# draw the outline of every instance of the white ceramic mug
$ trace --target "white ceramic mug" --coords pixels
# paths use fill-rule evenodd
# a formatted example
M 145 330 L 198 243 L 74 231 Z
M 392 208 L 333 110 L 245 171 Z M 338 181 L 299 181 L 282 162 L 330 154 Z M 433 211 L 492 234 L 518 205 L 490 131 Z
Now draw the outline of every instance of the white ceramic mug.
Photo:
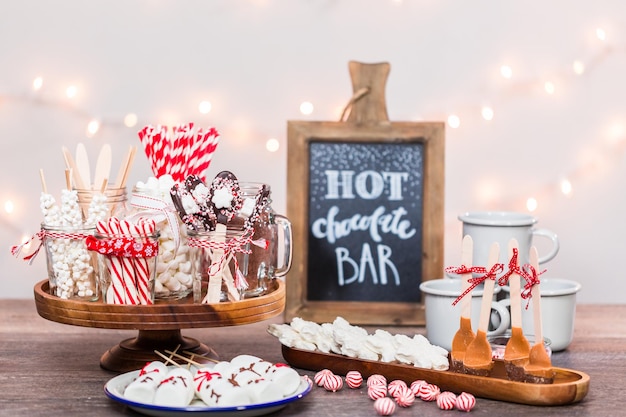
M 461 302 L 454 305 L 452 304 L 462 292 L 462 280 L 436 279 L 422 282 L 420 286 L 425 307 L 426 325 L 426 335 L 430 342 L 451 351 L 453 338 L 460 326 Z M 488 336 L 503 334 L 510 326 L 510 316 L 507 307 L 494 299 L 491 306 L 493 315 L 494 310 L 498 315 L 498 327 L 488 332 Z M 472 290 L 471 315 L 472 330 L 477 331 L 483 292 L 481 286 Z M 496 287 L 495 292 L 499 291 L 500 287 Z
M 477 211 L 464 213 L 458 216 L 463 226 L 463 236 L 470 235 L 473 241 L 473 259 L 472 264 L 476 266 L 486 266 L 490 247 L 495 242 L 499 242 L 501 250 L 498 262 L 508 265 L 509 257 L 507 250 L 510 240 L 514 238 L 518 241 L 519 259 L 520 265 L 528 262 L 528 256 L 530 248 L 533 244 L 534 237 L 541 237 L 548 238 L 552 243 L 552 249 L 538 260 L 540 264 L 547 262 L 555 257 L 559 250 L 559 241 L 557 235 L 550 230 L 533 227 L 537 222 L 536 218 L 529 214 L 503 211 Z
M 573 339 L 576 307 L 576 294 L 581 288 L 581 284 L 575 281 L 565 279 L 553 278 L 541 278 L 540 283 L 541 305 L 541 312 L 543 332 L 543 336 L 551 340 L 551 349 L 554 351 L 561 351 L 567 348 Z M 533 300 L 531 298 L 526 309 L 527 302 L 522 298 L 522 326 L 524 334 L 531 335 L 535 335 L 533 316 Z M 509 299 L 505 299 L 499 302 L 510 308 Z M 503 287 L 503 291 L 508 291 L 509 289 Z

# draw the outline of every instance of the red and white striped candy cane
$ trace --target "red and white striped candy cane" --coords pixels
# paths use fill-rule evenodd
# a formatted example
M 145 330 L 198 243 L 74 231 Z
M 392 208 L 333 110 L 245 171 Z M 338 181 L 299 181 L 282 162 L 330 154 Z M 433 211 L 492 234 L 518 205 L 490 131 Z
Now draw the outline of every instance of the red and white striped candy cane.
M 150 261 L 146 258 L 134 258 L 137 271 L 137 290 L 140 304 L 148 305 L 153 304 L 153 300 L 151 294 L 149 282 L 151 273 L 150 266 Z M 154 220 L 150 219 L 145 219 L 141 218 L 136 226 L 134 225 L 135 234 L 143 239 L 148 240 L 154 235 L 156 227 Z
M 134 259 L 126 257 L 121 256 L 116 257 L 122 266 L 122 281 L 124 289 L 125 299 L 125 304 L 135 305 L 139 303 L 136 285 L 136 273 L 134 265 Z M 115 235 L 131 237 L 133 234 L 129 227 L 129 223 L 126 221 L 122 221 L 115 217 L 109 218 L 109 227 Z
M 124 293 L 121 264 L 115 255 L 101 255 L 105 257 L 105 264 L 107 268 L 110 281 L 110 285 L 105 295 L 105 302 L 108 304 L 124 304 L 125 297 Z M 96 230 L 99 234 L 106 235 L 110 235 L 112 234 L 107 221 L 101 220 L 96 225 Z

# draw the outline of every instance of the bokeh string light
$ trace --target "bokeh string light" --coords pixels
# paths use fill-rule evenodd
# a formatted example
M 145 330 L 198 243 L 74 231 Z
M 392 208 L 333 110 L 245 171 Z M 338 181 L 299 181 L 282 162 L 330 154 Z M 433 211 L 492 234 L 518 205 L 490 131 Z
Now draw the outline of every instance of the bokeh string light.
M 612 45 L 608 42 L 609 36 L 605 30 L 598 28 L 595 32 L 597 43 L 594 55 L 587 59 L 577 59 L 550 72 L 551 77 L 534 76 L 524 79 L 523 74 L 519 74 L 514 67 L 506 63 L 499 66 L 499 73 L 504 82 L 489 99 L 489 105 L 473 103 L 466 105 L 459 103 L 453 104 L 455 110 L 444 117 L 450 129 L 462 131 L 465 119 L 479 118 L 488 122 L 497 117 L 499 107 L 507 100 L 525 95 L 530 95 L 539 90 L 543 91 L 547 97 L 553 96 L 567 87 L 568 83 L 577 82 L 593 71 L 611 55 L 626 52 L 626 46 Z M 0 92 L 0 101 L 5 105 L 15 102 L 27 103 L 33 106 L 46 106 L 70 113 L 75 117 L 85 121 L 85 134 L 87 138 L 97 139 L 99 131 L 103 128 L 136 128 L 141 118 L 135 112 L 112 118 L 105 118 L 91 114 L 78 106 L 75 99 L 81 95 L 80 87 L 73 85 L 66 86 L 63 97 L 49 97 L 44 92 L 45 80 L 44 75 L 38 75 L 33 79 L 31 88 L 24 93 Z M 556 178 L 542 188 L 537 189 L 534 196 L 520 196 L 505 204 L 515 209 L 524 208 L 531 212 L 536 210 L 544 197 L 556 193 L 569 197 L 573 194 L 576 183 L 588 172 L 604 162 L 621 154 L 626 151 L 626 142 L 623 126 L 617 126 L 612 129 L 611 140 L 606 148 L 598 150 L 596 159 L 584 162 L 567 175 Z M 14 230 L 18 230 L 11 222 L 11 216 L 14 211 L 12 200 L 3 201 L 2 224 Z M 314 114 L 315 108 L 314 103 L 306 101 L 293 105 L 299 107 L 300 113 L 306 117 Z M 277 138 L 268 138 L 265 143 L 266 152 L 277 152 L 282 144 Z M 202 100 L 197 105 L 198 114 L 205 115 L 212 111 L 214 105 L 208 100 Z M 478 198 L 484 201 L 492 200 L 494 191 L 487 186 L 478 193 Z M 446 114 L 437 112 L 433 108 L 433 114 Z M 342 102 L 341 97 L 334 102 Z M 143 119 L 152 120 L 144 115 Z

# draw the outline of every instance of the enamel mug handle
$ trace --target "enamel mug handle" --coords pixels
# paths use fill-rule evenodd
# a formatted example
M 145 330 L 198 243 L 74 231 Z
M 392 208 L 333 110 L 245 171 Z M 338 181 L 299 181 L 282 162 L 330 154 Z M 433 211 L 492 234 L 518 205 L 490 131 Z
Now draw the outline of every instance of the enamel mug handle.
M 551 240 L 553 245 L 551 251 L 546 255 L 538 259 L 538 263 L 541 264 L 548 262 L 556 256 L 558 252 L 560 247 L 559 240 L 556 234 L 550 230 L 544 229 L 533 229 L 532 233 L 534 238 L 534 236 L 539 236 L 547 238 Z
M 487 332 L 487 336 L 491 336 L 500 335 L 510 328 L 510 314 L 508 309 L 503 303 L 496 301 L 492 301 L 491 309 L 496 311 L 500 317 L 500 322 L 496 329 L 491 331 Z

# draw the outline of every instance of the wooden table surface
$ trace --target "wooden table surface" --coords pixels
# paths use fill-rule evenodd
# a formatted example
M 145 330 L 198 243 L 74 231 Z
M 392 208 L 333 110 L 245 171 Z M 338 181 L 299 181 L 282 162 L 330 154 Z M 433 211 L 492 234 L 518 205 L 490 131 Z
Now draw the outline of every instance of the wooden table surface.
M 100 368 L 99 361 L 102 354 L 121 340 L 136 336 L 136 331 L 100 329 L 66 325 L 45 320 L 38 315 L 33 300 L 0 300 L 0 416 L 139 416 L 139 414 L 105 396 L 102 386 L 116 374 Z M 626 305 L 578 305 L 574 341 L 566 351 L 554 353 L 552 358 L 554 366 L 582 371 L 588 374 L 591 380 L 589 392 L 582 402 L 566 406 L 538 407 L 489 400 L 478 398 L 476 407 L 470 415 L 479 416 L 616 416 L 626 416 Z M 279 341 L 265 331 L 269 322 L 282 322 L 282 316 L 267 321 L 244 326 L 183 330 L 183 335 L 193 337 L 213 347 L 225 361 L 239 354 L 252 354 L 273 362 L 283 362 Z M 353 390 L 345 388 L 333 394 L 315 386 L 310 394 L 274 414 L 278 416 L 376 416 L 372 401 L 367 398 L 365 389 Z M 434 403 L 427 403 L 417 400 L 413 407 L 395 410 L 394 416 L 437 416 L 458 414 L 439 410 Z M 386 328 L 394 333 L 407 333 L 424 332 L 422 327 L 412 328 Z M 312 377 L 314 372 L 300 371 Z

